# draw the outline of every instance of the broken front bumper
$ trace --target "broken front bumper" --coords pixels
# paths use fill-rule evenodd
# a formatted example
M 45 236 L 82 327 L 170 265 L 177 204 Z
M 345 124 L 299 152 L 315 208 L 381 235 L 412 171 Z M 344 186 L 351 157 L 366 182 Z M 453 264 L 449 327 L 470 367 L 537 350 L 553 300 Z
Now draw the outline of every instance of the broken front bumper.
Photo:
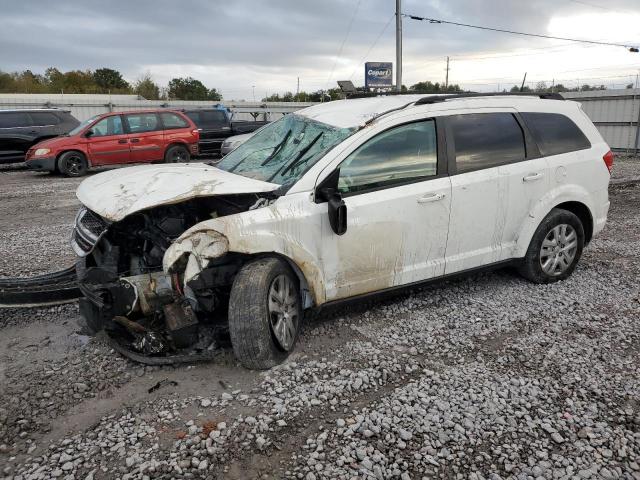
M 161 356 L 169 360 L 165 363 L 175 363 L 171 359 L 174 355 L 192 357 L 205 349 L 210 352 L 212 343 L 212 332 L 200 332 L 200 325 L 189 301 L 174 288 L 178 279 L 161 272 L 125 277 L 118 277 L 104 268 L 96 267 L 87 268 L 85 259 L 81 259 L 76 265 L 80 289 L 84 296 L 80 301 L 80 314 L 93 334 L 104 330 L 112 342 L 116 342 L 120 347 L 116 349 L 125 355 L 128 350 L 138 362 L 140 356 Z

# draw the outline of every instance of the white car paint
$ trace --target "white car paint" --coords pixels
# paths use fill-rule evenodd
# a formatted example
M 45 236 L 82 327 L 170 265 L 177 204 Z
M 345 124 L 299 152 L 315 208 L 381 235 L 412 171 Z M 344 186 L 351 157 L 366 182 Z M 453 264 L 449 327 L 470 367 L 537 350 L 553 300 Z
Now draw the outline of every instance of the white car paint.
M 229 194 L 266 192 L 276 190 L 279 185 L 269 183 L 233 174 L 208 165 L 199 164 L 188 164 L 144 165 L 113 170 L 92 176 L 82 182 L 76 192 L 77 198 L 86 207 L 110 221 L 118 221 L 135 212 L 156 206 L 175 203 L 199 197 Z
M 296 270 L 315 305 L 343 298 L 424 280 L 524 255 L 537 226 L 556 205 L 567 201 L 580 202 L 588 207 L 594 219 L 594 234 L 601 230 L 607 215 L 609 174 L 601 157 L 610 149 L 576 103 L 525 97 L 488 97 L 454 100 L 428 105 L 412 106 L 389 113 L 362 128 L 329 152 L 305 173 L 287 193 L 264 207 L 199 223 L 185 232 L 165 253 L 164 268 L 169 273 L 181 256 L 190 255 L 190 279 L 210 260 L 193 247 L 193 236 L 210 235 L 207 251 L 220 255 L 230 252 L 251 254 L 274 253 L 286 258 Z M 348 211 L 348 230 L 344 236 L 335 235 L 329 226 L 326 203 L 315 203 L 314 190 L 354 150 L 386 129 L 409 121 L 458 113 L 510 112 L 514 111 L 561 113 L 572 119 L 588 137 L 592 145 L 590 149 L 557 156 L 524 161 L 504 166 L 397 186 L 344 198 Z M 117 220 L 143 208 L 180 201 L 197 196 L 274 190 L 277 186 L 227 173 L 211 167 L 176 165 L 168 167 L 140 167 L 130 176 L 122 170 L 112 172 L 109 178 L 98 175 L 81 185 L 77 196 L 86 206 L 107 218 Z M 392 96 L 332 102 L 302 110 L 298 114 L 339 127 L 357 127 L 384 111 L 403 106 L 423 96 Z M 432 195 L 437 195 L 437 201 L 420 201 Z

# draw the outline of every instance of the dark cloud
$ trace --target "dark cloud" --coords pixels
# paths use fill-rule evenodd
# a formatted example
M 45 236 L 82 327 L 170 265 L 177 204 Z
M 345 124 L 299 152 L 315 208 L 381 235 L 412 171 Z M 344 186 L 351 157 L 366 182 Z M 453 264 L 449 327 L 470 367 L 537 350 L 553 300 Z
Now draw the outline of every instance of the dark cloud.
M 326 84 L 337 53 L 358 0 L 238 0 L 234 1 L 192 0 L 112 0 L 108 2 L 93 0 L 70 2 L 39 0 L 4 0 L 2 8 L 3 27 L 0 31 L 2 52 L 0 68 L 8 71 L 28 68 L 39 72 L 52 65 L 62 69 L 91 69 L 106 66 L 119 69 L 131 80 L 148 69 L 162 80 L 175 75 L 200 74 L 208 85 L 232 91 L 246 90 L 253 84 L 265 89 L 292 88 L 296 76 L 301 76 L 304 88 L 320 88 Z M 550 19 L 554 16 L 578 12 L 599 13 L 615 9 L 638 10 L 637 0 L 601 1 L 606 6 L 599 8 L 568 0 L 534 0 L 525 2 L 509 0 L 476 1 L 472 0 L 405 0 L 403 9 L 406 13 L 533 32 L 545 32 Z M 404 20 L 404 46 L 407 63 L 413 65 L 450 55 L 466 55 L 559 44 L 555 42 Z M 355 71 L 360 76 L 359 63 L 394 12 L 394 0 L 361 0 L 356 18 L 329 87 L 338 76 L 348 76 Z M 393 21 L 370 56 L 369 60 L 394 60 L 394 25 Z M 611 41 L 631 41 L 640 39 L 624 38 L 625 32 L 601 32 Z

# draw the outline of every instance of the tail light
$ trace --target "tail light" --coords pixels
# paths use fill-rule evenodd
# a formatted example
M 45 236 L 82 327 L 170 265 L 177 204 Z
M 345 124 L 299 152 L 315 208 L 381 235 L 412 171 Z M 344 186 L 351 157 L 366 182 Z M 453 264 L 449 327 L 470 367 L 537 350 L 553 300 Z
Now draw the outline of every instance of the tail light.
M 612 151 L 608 151 L 603 157 L 603 160 L 609 172 L 611 172 L 614 162 L 614 155 Z

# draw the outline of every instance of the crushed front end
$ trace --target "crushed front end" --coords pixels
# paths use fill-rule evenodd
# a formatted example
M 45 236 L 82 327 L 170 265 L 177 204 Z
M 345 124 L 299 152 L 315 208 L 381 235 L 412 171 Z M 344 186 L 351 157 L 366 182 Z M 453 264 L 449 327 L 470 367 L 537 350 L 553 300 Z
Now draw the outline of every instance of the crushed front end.
M 84 207 L 77 215 L 71 244 L 79 258 L 76 266 L 79 285 L 84 297 L 80 299 L 80 313 L 93 334 L 104 330 L 114 348 L 133 359 L 147 363 L 174 363 L 178 359 L 195 360 L 215 355 L 217 345 L 226 340 L 226 319 L 227 301 L 233 280 L 242 263 L 241 255 L 228 253 L 226 239 L 215 232 L 193 236 L 182 242 L 175 242 L 186 230 L 202 221 L 247 210 L 265 200 L 253 194 L 193 200 L 178 204 L 161 206 L 134 213 L 117 222 L 110 222 Z M 163 260 L 169 248 L 172 264 L 163 270 Z

